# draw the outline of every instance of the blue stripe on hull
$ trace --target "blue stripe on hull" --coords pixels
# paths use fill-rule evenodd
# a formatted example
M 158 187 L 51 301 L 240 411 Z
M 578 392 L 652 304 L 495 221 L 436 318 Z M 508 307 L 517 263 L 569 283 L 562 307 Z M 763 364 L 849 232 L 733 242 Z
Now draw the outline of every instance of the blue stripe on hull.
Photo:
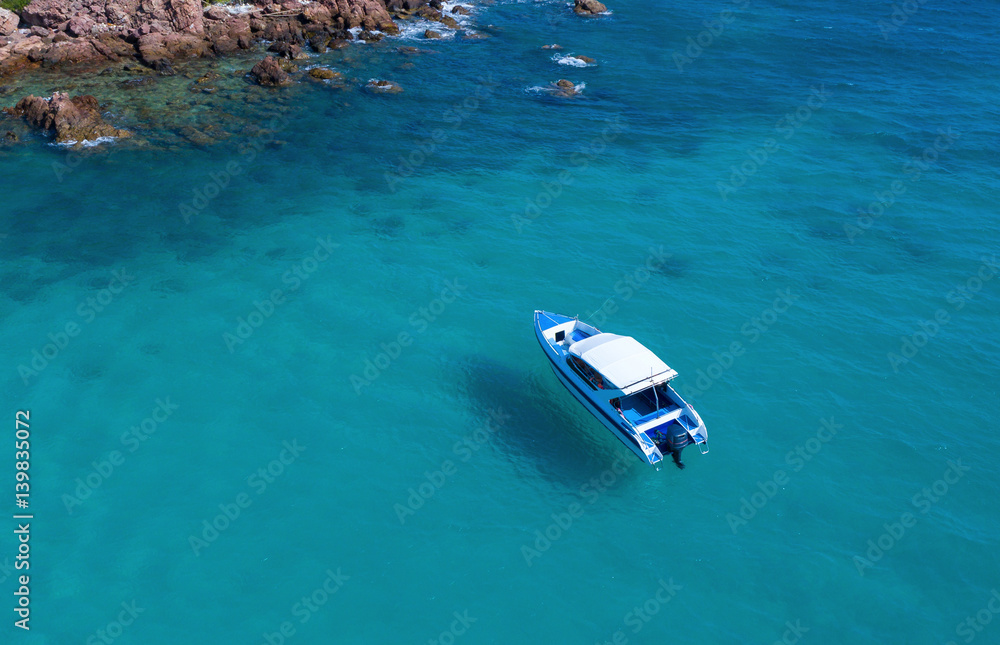
M 650 463 L 646 456 L 637 445 L 623 435 L 623 431 L 615 425 L 610 425 L 605 414 L 598 408 L 592 405 L 588 399 L 578 394 L 579 389 L 561 373 L 554 365 L 553 370 L 557 377 L 577 400 L 581 402 L 605 427 L 612 431 L 613 435 L 617 438 L 628 448 L 645 463 Z

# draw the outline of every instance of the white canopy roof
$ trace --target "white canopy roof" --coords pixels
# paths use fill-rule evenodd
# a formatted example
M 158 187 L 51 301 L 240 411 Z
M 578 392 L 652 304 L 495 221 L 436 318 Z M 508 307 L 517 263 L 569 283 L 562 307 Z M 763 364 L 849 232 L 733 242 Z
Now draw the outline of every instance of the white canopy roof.
M 669 367 L 652 352 L 633 338 L 609 333 L 600 333 L 572 344 L 569 348 L 569 352 L 587 363 L 596 370 L 617 389 L 625 390 L 627 394 L 676 377 L 678 373 Z M 629 388 L 641 382 L 645 381 L 640 388 Z

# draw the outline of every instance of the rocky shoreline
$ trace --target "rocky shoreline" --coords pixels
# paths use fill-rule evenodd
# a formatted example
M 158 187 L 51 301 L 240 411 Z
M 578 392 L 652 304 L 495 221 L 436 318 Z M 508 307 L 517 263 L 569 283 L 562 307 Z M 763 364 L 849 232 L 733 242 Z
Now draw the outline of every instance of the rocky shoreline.
M 400 31 L 392 18 L 405 19 L 414 14 L 456 28 L 455 19 L 442 13 L 436 0 L 380 0 L 249 0 L 243 4 L 217 4 L 204 8 L 200 0 L 34 0 L 17 14 L 0 8 L 0 77 L 32 68 L 134 59 L 160 73 L 172 74 L 175 61 L 201 57 L 222 56 L 255 47 L 261 41 L 271 42 L 270 51 L 292 59 L 307 45 L 320 54 L 330 46 L 341 46 L 356 37 L 370 41 Z
M 213 61 L 231 57 L 242 60 L 266 47 L 268 55 L 243 71 L 247 77 L 263 87 L 280 87 L 290 85 L 289 72 L 296 72 L 296 59 L 348 46 L 352 40 L 375 41 L 400 32 L 397 22 L 417 18 L 440 23 L 441 29 L 456 30 L 461 38 L 470 40 L 486 36 L 463 28 L 457 19 L 469 15 L 469 8 L 457 4 L 446 11 L 440 0 L 243 0 L 239 3 L 202 5 L 202 0 L 34 0 L 17 13 L 0 8 L 0 97 L 6 80 L 39 70 L 68 74 L 107 74 L 113 70 L 125 70 L 133 77 L 114 81 L 120 89 L 148 87 L 159 77 L 182 75 L 190 79 L 195 60 Z M 37 129 L 53 133 L 56 143 L 73 143 L 130 136 L 130 131 L 105 123 L 98 99 L 90 95 L 71 96 L 57 92 L 50 97 L 25 96 L 3 111 Z M 572 10 L 585 17 L 607 11 L 605 6 L 595 0 L 577 0 Z M 395 82 L 373 79 L 363 89 L 377 93 L 398 93 L 404 89 Z M 210 71 L 194 82 L 191 91 L 213 93 L 218 73 Z M 308 72 L 309 80 L 338 84 L 342 74 L 328 69 Z M 440 36 L 436 30 L 426 30 L 425 39 Z M 15 132 L 6 132 L 5 142 L 18 139 Z M 574 93 L 560 87 L 566 97 Z

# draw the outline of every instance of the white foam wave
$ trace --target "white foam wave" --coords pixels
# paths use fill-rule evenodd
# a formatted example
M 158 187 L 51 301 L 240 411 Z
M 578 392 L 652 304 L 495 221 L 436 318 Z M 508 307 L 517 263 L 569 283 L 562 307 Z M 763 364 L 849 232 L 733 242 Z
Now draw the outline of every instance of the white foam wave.
M 427 41 L 435 39 L 427 39 L 423 36 L 426 30 L 431 30 L 440 34 L 442 39 L 451 39 L 455 37 L 456 31 L 438 22 L 420 18 L 397 22 L 400 32 L 392 38 L 407 40 L 418 40 Z
M 79 145 L 86 148 L 95 147 L 104 143 L 113 143 L 118 137 L 103 136 L 93 140 L 86 139 L 82 141 L 73 140 L 57 143 L 52 143 L 51 145 L 62 147 L 73 147 Z
M 223 4 L 209 5 L 204 8 L 205 12 L 213 6 L 219 6 L 232 15 L 244 15 L 261 9 L 253 4 L 251 4 L 235 1 Z
M 552 60 L 562 65 L 567 65 L 580 68 L 591 66 L 592 65 L 572 55 L 566 55 L 554 54 Z
M 562 93 L 564 90 L 553 84 L 545 86 L 533 86 L 529 87 L 524 91 L 538 93 L 543 92 L 555 94 Z M 585 81 L 578 84 L 575 84 L 573 88 L 576 93 L 581 93 L 586 87 Z
M 401 32 L 393 38 L 405 40 L 419 39 L 426 40 L 423 35 L 426 30 L 430 30 L 440 33 L 443 39 L 453 39 L 458 31 L 439 22 L 416 16 L 412 18 L 407 20 L 397 20 L 396 24 Z M 477 7 L 467 2 L 442 2 L 441 15 L 452 17 L 459 25 L 459 29 L 471 34 L 476 33 L 472 28 Z M 451 10 L 460 5 L 470 12 L 466 15 L 454 14 Z

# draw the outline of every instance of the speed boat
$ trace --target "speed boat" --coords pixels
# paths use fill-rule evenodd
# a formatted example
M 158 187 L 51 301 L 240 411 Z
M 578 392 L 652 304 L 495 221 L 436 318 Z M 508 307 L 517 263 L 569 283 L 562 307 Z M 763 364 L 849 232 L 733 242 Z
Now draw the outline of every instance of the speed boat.
M 669 384 L 679 374 L 632 337 L 603 332 L 579 319 L 536 309 L 534 313 L 535 334 L 557 377 L 576 399 L 638 457 L 650 465 L 659 465 L 668 453 L 681 469 L 680 451 L 685 445 L 696 444 L 702 454 L 708 453 L 707 430 L 699 415 Z

